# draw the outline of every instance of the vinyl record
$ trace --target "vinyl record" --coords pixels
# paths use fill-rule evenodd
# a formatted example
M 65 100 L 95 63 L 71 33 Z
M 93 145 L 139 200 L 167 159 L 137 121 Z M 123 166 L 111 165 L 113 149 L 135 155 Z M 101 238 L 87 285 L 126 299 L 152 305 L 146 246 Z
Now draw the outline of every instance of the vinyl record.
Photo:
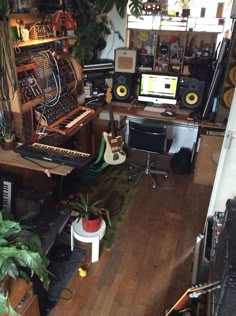
M 199 95 L 195 92 L 192 91 L 188 92 L 185 96 L 185 101 L 188 105 L 192 106 L 195 106 L 199 101 Z
M 232 67 L 229 71 L 229 77 L 230 81 L 234 86 L 236 83 L 236 65 L 232 66 Z
M 234 88 L 230 88 L 224 92 L 223 99 L 226 107 L 230 108 L 232 103 L 234 92 L 235 89 Z

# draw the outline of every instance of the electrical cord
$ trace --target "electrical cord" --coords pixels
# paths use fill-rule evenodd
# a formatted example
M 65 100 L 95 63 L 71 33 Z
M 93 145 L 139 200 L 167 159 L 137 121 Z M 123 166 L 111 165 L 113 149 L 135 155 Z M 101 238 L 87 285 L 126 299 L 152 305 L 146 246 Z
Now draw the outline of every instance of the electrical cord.
M 54 97 L 50 99 L 46 100 L 47 101 L 43 103 L 48 107 L 52 107 L 55 106 L 58 102 L 60 98 L 61 94 L 61 86 L 60 75 L 60 71 L 58 65 L 58 64 L 54 55 L 50 50 L 46 50 L 48 51 L 41 51 L 39 54 L 43 56 L 48 59 L 49 63 L 50 64 L 52 68 L 52 72 L 54 79 L 56 87 L 56 93 Z M 53 62 L 54 62 L 57 72 L 57 74 L 53 71 Z M 51 59 L 49 55 L 49 53 L 51 55 Z M 54 61 L 52 62 L 52 59 Z
M 10 36 L 9 34 L 7 21 L 4 16 L 3 18 L 2 16 L 2 21 L 0 21 L 0 44 L 1 42 L 0 51 L 0 72 L 1 80 L 0 93 L 3 99 L 4 100 L 9 101 L 13 100 L 16 89 L 16 81 L 13 64 L 12 59 L 12 53 L 9 41 Z

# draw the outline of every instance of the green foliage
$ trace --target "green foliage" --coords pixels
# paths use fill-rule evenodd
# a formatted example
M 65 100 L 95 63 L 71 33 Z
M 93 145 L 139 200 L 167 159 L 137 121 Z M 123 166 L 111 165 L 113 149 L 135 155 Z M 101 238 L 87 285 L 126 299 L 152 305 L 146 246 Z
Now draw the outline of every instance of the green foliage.
M 105 215 L 107 219 L 110 226 L 112 225 L 111 223 L 110 214 L 108 210 L 101 206 L 100 206 L 103 201 L 104 200 L 100 200 L 92 201 L 90 199 L 89 194 L 83 195 L 81 192 L 80 196 L 80 200 L 77 202 L 70 202 L 70 206 L 74 209 L 73 210 L 79 211 L 79 213 L 78 220 L 82 218 L 88 219 L 92 215 L 95 217 L 101 216 Z
M 177 0 L 176 4 L 178 5 L 183 9 L 189 9 L 191 0 Z
M 122 18 L 125 16 L 128 0 L 98 0 L 94 1 L 90 0 L 77 0 L 73 2 L 72 7 L 73 14 L 78 26 L 76 32 L 77 40 L 72 50 L 72 55 L 78 60 L 81 65 L 92 63 L 97 57 L 100 51 L 106 47 L 106 43 L 105 39 L 107 35 L 111 34 L 112 22 L 108 20 L 107 13 L 115 6 L 119 14 Z M 141 0 L 131 0 L 129 6 L 130 10 L 133 15 L 138 16 L 141 14 L 142 2 Z
M 36 274 L 42 282 L 44 287 L 47 289 L 49 285 L 49 281 L 47 268 L 48 264 L 48 260 L 41 248 L 41 242 L 38 236 L 20 225 L 20 224 L 9 217 L 6 212 L 2 211 L 0 213 L 0 284 L 6 277 L 10 277 L 14 279 L 22 278 L 29 282 L 31 274 Z M 9 306 L 8 305 L 7 295 L 0 286 L 0 314 L 8 311 L 9 315 L 16 315 L 13 310 L 8 310 Z

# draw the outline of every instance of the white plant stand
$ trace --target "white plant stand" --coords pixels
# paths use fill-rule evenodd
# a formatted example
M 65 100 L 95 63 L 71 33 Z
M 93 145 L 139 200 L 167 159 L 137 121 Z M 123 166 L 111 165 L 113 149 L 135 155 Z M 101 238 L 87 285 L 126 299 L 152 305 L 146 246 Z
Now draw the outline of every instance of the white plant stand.
M 77 223 L 77 219 L 72 223 L 71 228 L 71 251 L 73 251 L 74 247 L 74 238 L 79 241 L 81 242 L 90 243 L 92 244 L 92 249 L 91 262 L 96 262 L 99 260 L 99 256 L 100 240 L 104 237 L 106 229 L 106 224 L 104 220 L 102 218 L 102 221 L 101 226 L 99 230 L 95 232 L 88 232 L 83 229 L 82 224 L 82 219 L 80 219 Z

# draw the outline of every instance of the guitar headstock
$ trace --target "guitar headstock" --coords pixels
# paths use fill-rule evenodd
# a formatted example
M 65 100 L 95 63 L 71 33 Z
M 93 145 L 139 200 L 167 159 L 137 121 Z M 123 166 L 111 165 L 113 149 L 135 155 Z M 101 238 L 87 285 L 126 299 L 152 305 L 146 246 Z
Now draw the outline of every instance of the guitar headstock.
M 215 291 L 213 290 L 217 289 L 221 287 L 220 281 L 215 282 L 197 285 L 189 289 L 189 297 L 192 298 L 198 298 L 199 296 L 208 292 Z
M 108 87 L 106 93 L 106 101 L 108 105 L 112 100 L 112 88 L 110 87 Z

